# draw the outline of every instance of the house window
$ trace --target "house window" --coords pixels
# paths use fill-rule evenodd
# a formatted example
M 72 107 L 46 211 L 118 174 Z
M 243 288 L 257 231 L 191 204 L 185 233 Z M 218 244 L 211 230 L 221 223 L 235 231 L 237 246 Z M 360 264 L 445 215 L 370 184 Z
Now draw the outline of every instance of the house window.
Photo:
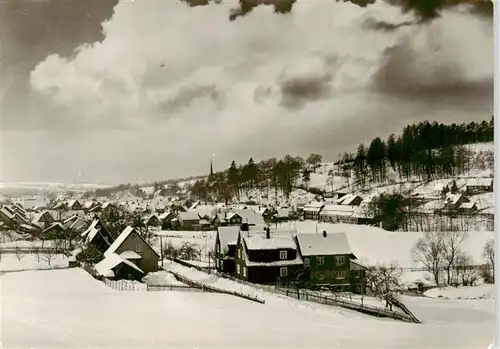
M 136 245 L 135 251 L 139 253 L 143 251 L 143 247 L 142 244 L 138 243 Z
M 305 258 L 304 261 L 304 266 L 309 267 L 310 266 L 310 262 L 309 258 Z
M 287 267 L 281 267 L 280 270 L 280 277 L 285 277 L 289 274 L 288 273 Z
M 237 265 L 236 268 L 236 272 L 239 276 L 240 272 L 240 265 Z
M 246 267 L 242 267 L 243 273 L 243 277 L 247 277 L 247 268 Z
M 239 249 L 238 250 L 238 258 L 240 258 L 241 260 L 242 256 L 242 252 L 241 248 Z
M 336 256 L 336 264 L 341 265 L 343 265 L 345 262 L 344 256 Z
M 316 257 L 317 264 L 320 265 L 324 265 L 324 257 Z
M 216 248 L 217 252 L 218 253 L 220 254 L 220 244 L 217 244 L 217 250 Z
M 319 274 L 318 277 L 319 280 L 323 281 L 324 279 L 324 275 L 323 274 Z
M 282 260 L 286 260 L 287 258 L 287 251 L 280 251 L 280 259 Z
M 355 279 L 356 278 L 360 278 L 360 271 L 359 270 L 355 270 L 356 271 L 353 271 Z
M 336 279 L 344 279 L 344 271 L 336 271 Z

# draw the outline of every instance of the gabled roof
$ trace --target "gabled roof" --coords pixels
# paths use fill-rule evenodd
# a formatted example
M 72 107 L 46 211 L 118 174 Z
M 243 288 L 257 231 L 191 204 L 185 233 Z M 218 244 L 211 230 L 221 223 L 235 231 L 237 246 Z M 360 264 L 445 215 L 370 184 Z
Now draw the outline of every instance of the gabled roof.
M 248 250 L 264 250 L 287 249 L 296 249 L 297 247 L 292 234 L 284 234 L 274 235 L 274 237 L 272 233 L 269 239 L 265 238 L 265 234 L 257 234 L 249 237 L 242 235 L 242 237 Z
M 135 232 L 142 240 L 146 245 L 150 247 L 153 252 L 159 257 L 160 257 L 157 252 L 153 249 L 133 227 L 129 226 L 127 226 L 123 231 L 117 238 L 104 253 L 104 256 L 108 256 L 115 253 L 116 251 L 124 242 L 130 235 L 131 234 Z
M 467 180 L 466 186 L 491 186 L 493 182 L 493 179 L 491 178 L 472 178 Z
M 110 271 L 119 264 L 123 263 L 142 273 L 145 273 L 138 266 L 128 260 L 123 258 L 119 254 L 112 253 L 95 265 L 95 269 L 100 275 L 107 276 L 115 276 Z
M 49 231 L 55 228 L 57 228 L 64 231 L 65 230 L 66 230 L 65 226 L 61 223 L 59 222 L 55 222 L 41 232 L 43 233 Z
M 345 233 L 341 233 L 327 234 L 325 238 L 322 233 L 317 234 L 297 234 L 297 239 L 302 256 L 313 256 L 336 255 L 351 255 L 352 253 L 347 237 Z
M 220 245 L 222 250 L 226 249 L 230 243 L 234 242 L 237 240 L 239 232 L 240 232 L 240 227 L 238 226 L 219 226 L 218 229 L 217 233 L 219 237 Z
M 192 212 L 186 211 L 188 212 L 179 212 L 178 215 L 179 220 L 185 221 L 196 220 L 200 220 L 199 214 L 196 212 Z

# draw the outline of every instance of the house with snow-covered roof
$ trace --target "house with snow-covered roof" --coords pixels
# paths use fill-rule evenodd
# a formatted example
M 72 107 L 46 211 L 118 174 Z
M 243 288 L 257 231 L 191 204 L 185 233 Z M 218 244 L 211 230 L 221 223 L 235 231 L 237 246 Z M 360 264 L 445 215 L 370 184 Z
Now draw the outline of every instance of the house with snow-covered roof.
M 120 279 L 131 279 L 140 280 L 146 274 L 150 272 L 154 272 L 158 270 L 158 263 L 160 258 L 159 254 L 155 251 L 133 227 L 127 226 L 123 231 L 104 253 L 104 259 L 95 266 L 96 271 L 101 275 L 109 278 Z
M 103 253 L 107 250 L 113 241 L 113 237 L 110 231 L 103 225 L 99 219 L 94 219 L 90 225 L 81 235 L 82 240 L 85 245 L 93 245 L 95 248 Z
M 359 262 L 352 251 L 345 233 L 339 233 L 329 234 L 325 231 L 320 234 L 297 234 L 296 238 L 300 253 L 303 259 L 304 265 L 308 271 L 309 280 L 316 285 L 328 285 L 339 291 L 350 291 L 359 293 L 364 285 L 365 272 L 366 268 Z
M 292 233 L 271 234 L 269 227 L 264 232 L 257 234 L 246 234 L 245 231 L 240 231 L 236 246 L 235 269 L 235 277 L 254 283 L 267 284 L 272 284 L 284 282 L 288 280 L 296 280 L 302 277 L 303 263 L 295 240 Z
M 466 192 L 468 195 L 472 195 L 489 192 L 493 192 L 493 179 L 491 178 L 470 178 L 472 179 L 468 179 L 465 185 Z
M 304 220 L 318 220 L 320 215 L 321 210 L 324 208 L 325 204 L 324 202 L 311 202 L 307 204 L 302 208 L 303 216 Z

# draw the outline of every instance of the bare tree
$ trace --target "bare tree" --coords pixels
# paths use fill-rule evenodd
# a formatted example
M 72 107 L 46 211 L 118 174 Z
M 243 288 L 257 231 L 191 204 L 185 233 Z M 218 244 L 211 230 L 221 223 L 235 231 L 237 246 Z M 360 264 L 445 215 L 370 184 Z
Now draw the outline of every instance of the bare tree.
M 413 255 L 415 260 L 423 264 L 426 269 L 432 274 L 437 287 L 440 287 L 440 272 L 443 265 L 444 236 L 445 236 L 443 232 L 425 232 L 423 237 L 418 240 L 412 250 Z
M 493 283 L 495 282 L 494 278 L 495 274 L 495 256 L 494 239 L 489 239 L 486 243 L 483 248 L 483 256 L 486 262 L 487 266 L 487 270 L 489 270 L 489 280 L 492 284 Z M 488 282 L 488 279 L 484 281 Z
M 18 246 L 17 245 L 14 249 L 15 254 L 18 260 L 21 261 L 25 256 L 25 254 L 23 250 Z
M 397 263 L 392 263 L 388 265 L 383 265 L 370 267 L 367 271 L 367 280 L 366 284 L 369 289 L 374 295 L 378 297 L 385 298 L 389 294 L 391 294 L 397 291 L 401 288 L 401 283 L 402 269 Z
M 49 266 L 51 266 L 51 263 L 54 258 L 57 254 L 57 252 L 55 248 L 49 247 L 48 249 L 47 247 L 41 255 L 41 258 L 48 263 Z
M 479 273 L 474 265 L 474 261 L 472 257 L 467 253 L 459 250 L 456 260 L 456 267 L 457 275 L 456 279 L 454 283 L 457 287 L 459 283 L 463 286 L 473 286 L 479 278 Z
M 170 242 L 166 242 L 162 247 L 165 258 L 172 260 L 179 258 L 180 254 L 180 249 L 173 246 L 174 245 Z
M 185 242 L 181 245 L 180 249 L 180 253 L 179 257 L 180 259 L 189 260 L 195 260 L 199 259 L 200 253 L 199 249 L 193 244 L 189 242 Z
M 453 274 L 457 266 L 458 258 L 464 256 L 464 254 L 461 250 L 460 247 L 464 241 L 468 238 L 468 233 L 464 231 L 451 231 L 445 233 L 443 244 L 442 254 L 444 269 L 447 274 L 447 284 L 450 285 L 452 284 Z

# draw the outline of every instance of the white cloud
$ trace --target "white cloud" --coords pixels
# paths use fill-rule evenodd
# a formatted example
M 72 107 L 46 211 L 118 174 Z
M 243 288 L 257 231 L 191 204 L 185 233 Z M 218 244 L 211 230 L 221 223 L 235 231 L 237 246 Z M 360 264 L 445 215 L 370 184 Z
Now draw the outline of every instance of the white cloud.
M 69 111 L 65 117 L 74 121 L 75 138 L 60 140 L 46 134 L 35 139 L 40 144 L 47 141 L 45 148 L 64 147 L 58 153 L 65 170 L 58 173 L 68 181 L 72 173 L 82 172 L 88 181 L 118 181 L 156 179 L 204 171 L 211 154 L 216 153 L 219 167 L 225 166 L 233 158 L 240 160 L 316 150 L 332 156 L 374 136 L 396 131 L 408 122 L 455 113 L 455 118 L 486 118 L 489 106 L 477 107 L 474 115 L 449 105 L 427 107 L 424 101 L 401 100 L 373 90 L 373 76 L 388 59 L 387 50 L 403 43 L 411 50 L 404 71 L 392 72 L 391 78 L 403 77 L 432 84 L 436 75 L 449 67 L 460 67 L 457 79 L 473 80 L 492 76 L 492 34 L 485 34 L 486 24 L 470 16 L 448 13 L 429 27 L 408 27 L 392 33 L 372 31 L 363 28 L 363 22 L 369 17 L 398 22 L 404 20 L 398 9 L 381 2 L 364 9 L 348 3 L 298 2 L 289 16 L 274 15 L 271 8 L 261 7 L 246 17 L 230 22 L 227 14 L 233 3 L 189 8 L 179 1 L 128 1 L 117 4 L 113 17 L 103 25 L 105 39 L 101 42 L 83 46 L 70 59 L 51 54 L 31 72 L 31 86 L 36 91 L 49 96 L 52 103 Z M 47 161 L 35 160 L 30 169 L 47 179 L 57 173 Z M 13 170 L 6 172 L 8 177 L 27 176 L 26 171 L 13 163 Z M 34 153 L 26 148 L 25 155 L 32 158 Z M 118 129 L 114 134 L 109 134 L 109 129 Z M 12 147 L 18 143 L 11 137 Z

